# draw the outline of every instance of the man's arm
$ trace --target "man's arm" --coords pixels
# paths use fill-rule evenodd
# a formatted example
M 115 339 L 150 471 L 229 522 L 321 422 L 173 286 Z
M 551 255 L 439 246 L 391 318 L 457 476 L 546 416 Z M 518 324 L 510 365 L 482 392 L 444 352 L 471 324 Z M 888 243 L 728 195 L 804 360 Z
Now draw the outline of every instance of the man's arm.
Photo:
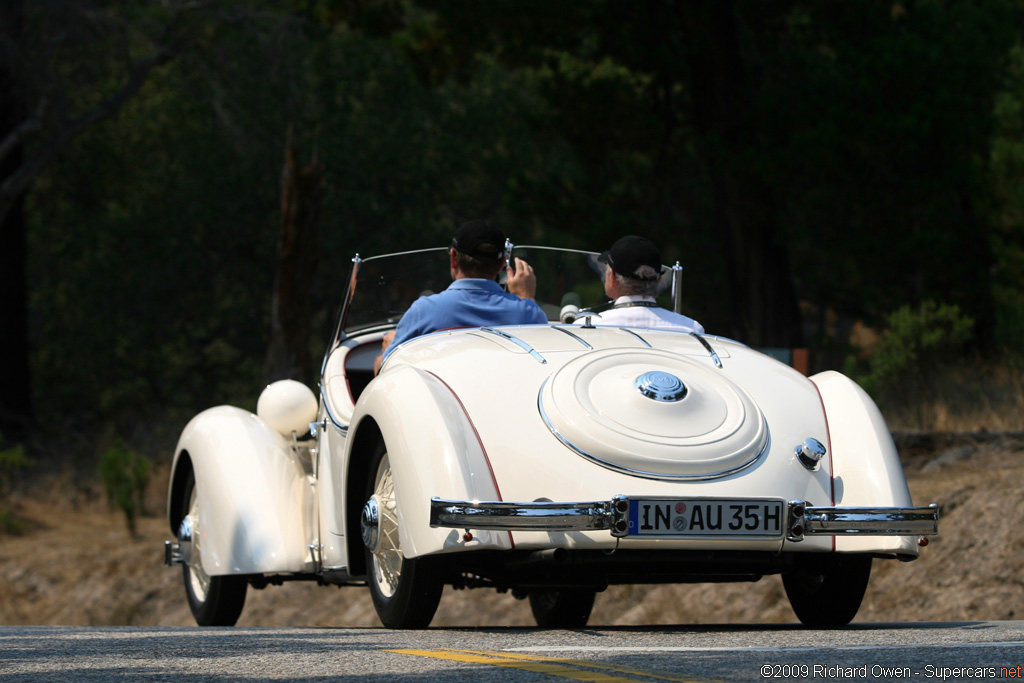
M 385 355 L 395 336 L 395 331 L 393 330 L 386 333 L 382 339 L 382 350 L 375 360 L 374 367 L 374 375 L 378 374 Z
M 374 370 L 375 376 L 379 371 L 380 367 L 388 353 L 389 348 L 394 344 L 397 337 L 398 345 L 427 331 L 428 327 L 424 326 L 424 321 L 429 320 L 430 316 L 426 310 L 429 297 L 419 297 L 410 307 L 399 321 L 396 329 L 385 334 L 382 340 L 382 351 L 375 361 Z

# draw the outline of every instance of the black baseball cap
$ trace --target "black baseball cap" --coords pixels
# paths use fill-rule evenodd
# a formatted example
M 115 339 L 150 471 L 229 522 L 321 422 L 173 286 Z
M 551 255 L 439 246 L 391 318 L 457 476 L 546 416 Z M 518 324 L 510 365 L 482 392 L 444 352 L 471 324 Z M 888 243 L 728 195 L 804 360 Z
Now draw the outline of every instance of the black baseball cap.
M 644 278 L 636 276 L 636 271 L 643 266 L 650 266 L 659 275 L 662 267 L 659 249 L 647 238 L 634 235 L 628 235 L 617 240 L 608 251 L 603 252 L 597 260 L 608 264 L 614 272 L 625 277 L 638 280 L 651 280 L 656 278 Z
M 458 251 L 471 257 L 485 259 L 496 259 L 503 253 L 506 239 L 502 231 L 491 221 L 487 219 L 482 219 L 462 223 L 455 232 L 451 246 Z

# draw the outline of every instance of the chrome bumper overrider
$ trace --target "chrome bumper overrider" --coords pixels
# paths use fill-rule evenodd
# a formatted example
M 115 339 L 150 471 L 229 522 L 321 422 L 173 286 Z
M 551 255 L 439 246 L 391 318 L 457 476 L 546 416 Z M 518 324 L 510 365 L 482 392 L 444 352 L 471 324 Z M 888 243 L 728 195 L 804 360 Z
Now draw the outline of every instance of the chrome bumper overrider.
M 180 543 L 173 541 L 164 541 L 164 565 L 167 567 L 186 564 L 186 562 L 182 554 Z
M 188 565 L 192 562 L 193 548 L 193 520 L 191 516 L 185 516 L 179 526 L 178 537 L 176 541 L 165 541 L 164 548 L 164 560 L 165 566 L 170 567 L 176 565 Z
M 615 537 L 629 537 L 629 501 L 627 497 L 618 496 L 609 501 L 583 502 L 533 502 L 527 503 L 458 501 L 435 498 L 431 500 L 430 526 L 471 530 L 526 531 L 594 531 L 607 530 Z M 785 538 L 790 541 L 800 541 L 806 536 L 874 535 L 905 536 L 933 535 L 938 533 L 938 505 L 902 508 L 836 507 L 815 507 L 797 499 L 786 502 Z

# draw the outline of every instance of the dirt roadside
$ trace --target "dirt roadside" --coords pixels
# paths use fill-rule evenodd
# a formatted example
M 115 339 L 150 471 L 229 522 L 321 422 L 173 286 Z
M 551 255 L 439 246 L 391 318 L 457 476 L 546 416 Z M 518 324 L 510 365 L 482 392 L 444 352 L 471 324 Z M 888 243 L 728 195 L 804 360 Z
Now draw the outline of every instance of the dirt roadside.
M 1022 619 L 1024 547 L 1024 435 L 954 435 L 905 435 L 897 438 L 915 504 L 939 502 L 942 512 L 940 531 L 917 562 L 876 561 L 867 593 L 856 622 L 972 621 Z M 162 516 L 141 518 L 137 538 L 130 537 L 120 514 L 109 511 L 94 489 L 72 486 L 65 475 L 12 500 L 19 515 L 30 521 L 31 529 L 21 536 L 0 536 L 0 623 L 11 625 L 194 625 L 183 598 L 180 570 L 162 567 L 162 542 L 170 536 Z M 778 577 L 768 577 L 756 583 L 613 587 L 598 596 L 591 625 L 642 625 L 795 622 Z M 250 591 L 239 626 L 379 626 L 364 587 L 331 588 L 302 582 Z M 534 624 L 527 603 L 489 590 L 456 591 L 448 588 L 433 626 L 501 626 Z M 161 511 L 165 478 L 157 477 L 147 505 L 153 515 Z

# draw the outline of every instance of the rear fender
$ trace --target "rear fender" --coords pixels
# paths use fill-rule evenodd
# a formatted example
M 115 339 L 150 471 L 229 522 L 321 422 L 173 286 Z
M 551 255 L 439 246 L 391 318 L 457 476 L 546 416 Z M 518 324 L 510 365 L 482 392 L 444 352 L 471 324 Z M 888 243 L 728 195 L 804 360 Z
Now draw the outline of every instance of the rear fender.
M 372 449 L 371 439 L 360 439 L 360 431 L 371 427 L 378 431 L 386 446 L 394 479 L 403 554 L 408 557 L 467 549 L 512 549 L 511 535 L 507 532 L 474 531 L 471 540 L 466 541 L 461 532 L 451 529 L 431 528 L 429 522 L 431 497 L 467 500 L 501 500 L 487 457 L 467 409 L 443 380 L 429 372 L 409 366 L 395 366 L 374 380 L 360 398 L 354 415 L 355 437 L 348 440 L 354 449 L 349 458 L 348 495 L 362 505 L 367 475 L 365 463 Z M 362 545 L 350 519 L 350 557 L 362 556 Z
M 828 423 L 834 481 L 835 505 L 846 507 L 909 507 L 913 505 L 899 456 L 883 416 L 869 395 L 853 381 L 840 373 L 828 371 L 811 377 L 820 393 Z M 919 551 L 915 537 L 864 536 L 836 536 L 836 550 L 842 552 L 872 552 L 916 556 Z
M 182 499 L 189 469 L 195 474 L 203 570 L 210 575 L 313 571 L 314 567 L 309 550 L 312 509 L 312 495 L 302 465 L 288 442 L 259 417 L 239 408 L 220 406 L 203 412 L 191 420 L 183 431 L 176 448 L 168 499 L 168 520 L 175 536 L 187 505 Z

